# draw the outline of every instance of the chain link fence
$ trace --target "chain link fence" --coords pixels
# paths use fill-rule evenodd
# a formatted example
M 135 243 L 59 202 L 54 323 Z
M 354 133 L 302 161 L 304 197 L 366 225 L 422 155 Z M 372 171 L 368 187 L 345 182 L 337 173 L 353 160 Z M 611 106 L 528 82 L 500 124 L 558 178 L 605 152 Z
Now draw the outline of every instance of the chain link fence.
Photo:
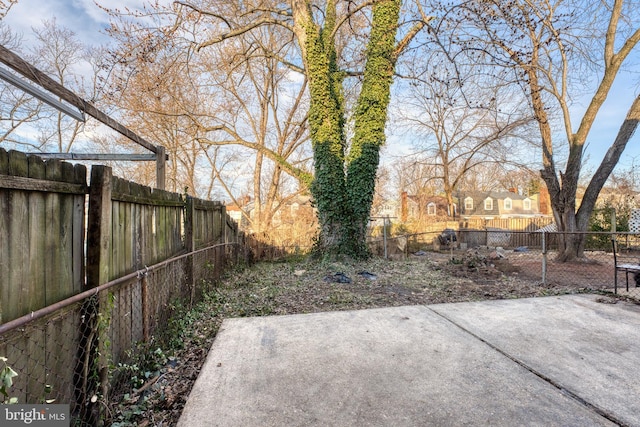
M 176 257 L 130 274 L 42 309 L 0 325 L 0 354 L 7 358 L 7 362 L 18 374 L 9 390 L 9 396 L 17 398 L 19 403 L 34 404 L 48 402 L 70 404 L 72 420 L 71 425 L 100 425 L 109 419 L 109 408 L 113 403 L 110 398 L 120 386 L 130 381 L 125 370 L 119 372 L 113 368 L 130 360 L 138 344 L 171 339 L 166 333 L 171 317 L 180 306 L 192 307 L 229 266 L 244 260 L 245 250 L 239 242 L 216 245 Z
M 180 307 L 189 307 L 196 303 L 229 266 L 246 259 L 247 245 L 235 242 L 215 245 L 163 261 L 0 325 L 0 354 L 8 359 L 7 363 L 19 373 L 8 393 L 22 403 L 41 403 L 52 400 L 70 405 L 74 425 L 99 425 L 109 418 L 111 398 L 121 386 L 130 381 L 125 370 L 119 371 L 113 368 L 129 361 L 138 344 L 172 338 L 168 327 L 171 319 Z M 478 253 L 491 254 L 499 259 L 505 274 L 517 274 L 520 279 L 549 284 L 574 284 L 585 288 L 613 292 L 640 300 L 640 290 L 633 274 L 627 291 L 626 278 L 619 277 L 617 290 L 612 239 L 616 239 L 619 251 L 626 261 L 640 264 L 640 239 L 636 235 L 625 233 L 581 233 L 523 232 L 503 230 L 455 230 L 454 235 L 433 232 L 388 238 L 384 240 L 387 257 L 405 256 L 423 251 L 440 251 L 455 256 Z M 567 262 L 560 262 L 558 249 L 567 238 L 584 243 L 584 258 Z M 372 240 L 372 247 L 380 251 L 380 245 Z
M 423 233 L 374 239 L 369 243 L 374 254 L 390 258 L 395 258 L 428 252 L 447 253 L 451 258 L 474 257 L 491 258 L 505 274 L 516 276 L 521 279 L 548 285 L 570 285 L 578 288 L 591 289 L 608 292 L 640 300 L 640 274 L 632 270 L 628 273 L 615 267 L 623 263 L 640 268 L 640 236 L 632 233 L 609 233 L 605 232 L 573 233 L 516 231 L 495 229 L 478 230 L 474 229 L 462 229 Z M 567 239 L 582 245 L 582 256 L 572 260 L 563 260 L 560 249 Z M 613 251 L 613 238 L 617 243 L 617 265 Z

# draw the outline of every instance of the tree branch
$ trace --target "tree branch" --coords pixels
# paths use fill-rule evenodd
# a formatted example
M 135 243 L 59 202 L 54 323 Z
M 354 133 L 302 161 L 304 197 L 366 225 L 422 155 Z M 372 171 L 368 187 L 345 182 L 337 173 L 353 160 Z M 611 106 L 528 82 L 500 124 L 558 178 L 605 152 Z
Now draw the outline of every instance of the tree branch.
M 603 160 L 588 185 L 577 213 L 578 227 L 582 223 L 586 223 L 591 212 L 595 204 L 598 195 L 611 173 L 617 164 L 628 142 L 635 132 L 640 122 L 640 95 L 635 98 L 630 108 L 626 117 L 619 130 L 614 142 L 608 150 Z
M 196 46 L 196 51 L 199 51 L 204 48 L 221 42 L 227 39 L 244 34 L 264 25 L 277 25 L 292 30 L 290 26 L 281 21 L 267 17 L 263 17 L 245 26 L 240 27 L 228 32 L 219 35 L 201 43 Z
M 421 20 L 416 23 L 403 38 L 403 39 L 399 41 L 397 45 L 395 50 L 394 55 L 396 61 L 400 55 L 415 36 L 427 25 L 429 21 L 424 21 L 426 20 Z M 428 17 L 429 20 L 435 19 L 433 17 Z
M 213 141 L 205 137 L 197 137 L 196 140 L 201 144 L 217 146 L 230 145 L 238 145 L 243 146 L 264 154 L 265 156 L 279 165 L 292 176 L 299 180 L 302 185 L 309 186 L 313 178 L 312 174 L 305 170 L 294 166 L 287 161 L 283 156 L 263 145 L 262 145 L 242 139 L 224 140 Z M 221 126 L 219 127 L 211 128 L 209 129 L 221 130 L 226 127 Z
M 346 22 L 356 13 L 366 8 L 375 4 L 377 0 L 369 0 L 360 4 L 354 9 L 349 9 L 349 13 L 345 14 L 340 20 L 336 21 L 335 26 L 330 36 L 333 40 L 337 32 L 345 22 Z

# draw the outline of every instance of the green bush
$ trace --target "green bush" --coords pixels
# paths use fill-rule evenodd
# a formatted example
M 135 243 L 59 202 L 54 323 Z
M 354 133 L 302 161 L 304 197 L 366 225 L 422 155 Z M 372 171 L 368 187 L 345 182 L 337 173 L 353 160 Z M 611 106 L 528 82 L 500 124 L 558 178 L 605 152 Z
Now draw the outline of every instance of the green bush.
M 615 212 L 616 224 L 616 231 L 621 232 L 629 232 L 629 220 L 631 212 L 631 206 L 630 201 L 626 200 L 622 203 L 614 204 L 611 199 L 607 199 L 602 206 L 594 209 L 591 215 L 589 225 L 589 231 L 594 232 L 610 232 L 612 228 L 612 221 L 613 215 Z M 609 234 L 591 234 L 587 237 L 586 248 L 591 249 L 599 249 L 603 250 L 610 249 L 611 243 Z

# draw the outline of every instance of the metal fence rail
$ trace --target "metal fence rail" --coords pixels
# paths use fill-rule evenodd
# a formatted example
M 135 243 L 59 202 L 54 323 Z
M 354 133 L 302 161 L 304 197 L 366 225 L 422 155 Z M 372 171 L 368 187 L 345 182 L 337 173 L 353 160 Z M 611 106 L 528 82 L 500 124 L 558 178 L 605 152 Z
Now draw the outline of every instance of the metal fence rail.
M 162 338 L 176 305 L 188 306 L 200 300 L 203 293 L 221 275 L 225 268 L 238 262 L 244 255 L 240 242 L 215 245 L 166 260 L 29 314 L 0 325 L 0 353 L 8 359 L 8 364 L 19 373 L 9 391 L 11 397 L 17 397 L 20 403 L 40 403 L 47 399 L 54 399 L 58 403 L 70 403 L 73 425 L 95 425 L 104 420 L 106 408 L 110 405 L 111 386 L 117 385 L 117 378 L 109 378 L 109 368 L 120 362 L 126 362 L 136 344 Z

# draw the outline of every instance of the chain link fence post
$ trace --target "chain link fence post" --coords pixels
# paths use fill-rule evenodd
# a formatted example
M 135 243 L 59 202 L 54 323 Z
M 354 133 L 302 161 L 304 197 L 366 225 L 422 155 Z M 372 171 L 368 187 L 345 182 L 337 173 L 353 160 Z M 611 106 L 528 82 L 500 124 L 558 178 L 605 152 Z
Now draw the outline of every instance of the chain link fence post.
M 547 257 L 546 236 L 547 232 L 542 232 L 541 247 L 542 245 L 542 270 L 541 274 L 542 278 L 542 284 L 546 286 L 546 282 L 547 278 L 546 279 L 547 271 Z

